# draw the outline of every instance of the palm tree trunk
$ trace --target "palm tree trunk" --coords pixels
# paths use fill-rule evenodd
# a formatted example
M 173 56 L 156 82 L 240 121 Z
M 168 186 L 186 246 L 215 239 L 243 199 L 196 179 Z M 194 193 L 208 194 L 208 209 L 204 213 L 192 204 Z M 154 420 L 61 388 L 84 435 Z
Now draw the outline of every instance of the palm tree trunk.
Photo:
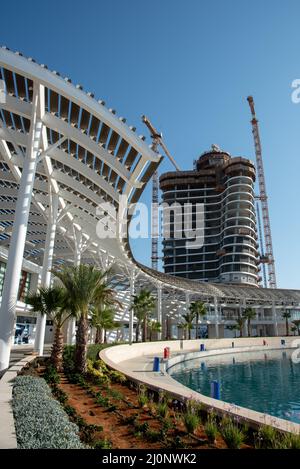
M 248 320 L 248 325 L 247 323 L 248 333 L 248 337 L 251 337 L 250 320 L 249 318 Z
M 107 331 L 105 328 L 104 333 L 104 343 L 107 343 Z
M 50 359 L 53 365 L 56 369 L 58 372 L 62 371 L 63 349 L 63 336 L 61 328 L 61 326 L 56 326 L 55 331 L 54 340 L 51 352 L 51 357 Z
M 76 336 L 75 360 L 75 368 L 78 373 L 86 373 L 86 367 L 87 345 L 87 336 L 88 328 L 87 313 L 83 312 L 81 316 L 79 321 Z
M 143 325 L 142 340 L 144 342 L 146 342 L 147 336 L 147 318 L 145 317 L 143 321 Z
M 240 336 L 242 339 L 243 335 L 243 325 L 241 325 L 240 328 Z
M 191 340 L 191 329 L 189 326 L 188 331 L 188 339 Z
M 136 342 L 140 341 L 139 340 L 139 325 L 140 327 L 139 322 L 137 322 L 136 325 Z
M 96 329 L 96 333 L 95 342 L 97 344 L 101 344 L 102 342 L 102 329 L 101 327 L 97 327 Z
M 199 321 L 199 313 L 196 313 L 196 339 L 198 339 L 198 334 L 199 336 L 198 332 L 199 324 L 198 325 Z
M 289 327 L 288 318 L 286 318 L 286 336 L 289 336 Z

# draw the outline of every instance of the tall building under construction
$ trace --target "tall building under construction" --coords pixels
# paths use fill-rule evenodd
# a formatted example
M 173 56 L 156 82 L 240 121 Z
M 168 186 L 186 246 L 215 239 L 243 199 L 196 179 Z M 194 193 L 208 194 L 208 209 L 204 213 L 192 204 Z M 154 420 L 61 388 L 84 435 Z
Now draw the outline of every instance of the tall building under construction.
M 186 245 L 187 238 L 184 232 L 184 224 L 181 225 L 182 233 L 181 239 L 173 234 L 179 229 L 174 223 L 174 216 L 169 217 L 169 235 L 163 239 L 163 264 L 165 273 L 195 280 L 220 283 L 240 283 L 258 285 L 259 281 L 259 262 L 254 194 L 255 168 L 253 162 L 243 157 L 233 157 L 228 153 L 219 149 L 217 145 L 212 145 L 211 150 L 204 152 L 195 163 L 193 170 L 185 171 L 167 172 L 160 177 L 160 185 L 163 202 L 170 205 L 176 203 L 181 205 L 188 204 L 203 204 L 204 212 L 204 237 L 200 247 L 190 248 Z M 193 215 L 193 228 L 195 228 L 196 211 Z M 165 216 L 163 224 L 167 222 Z

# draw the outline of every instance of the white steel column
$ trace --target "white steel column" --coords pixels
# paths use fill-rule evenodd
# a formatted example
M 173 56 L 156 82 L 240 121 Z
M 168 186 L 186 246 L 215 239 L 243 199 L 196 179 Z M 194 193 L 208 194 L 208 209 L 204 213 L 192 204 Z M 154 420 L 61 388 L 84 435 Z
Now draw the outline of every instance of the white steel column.
M 216 338 L 219 338 L 219 317 L 218 306 L 218 302 L 217 297 L 214 297 L 214 304 L 215 322 L 215 332 Z
M 130 276 L 130 290 L 129 309 L 129 344 L 131 345 L 133 341 L 133 332 L 134 326 L 133 328 L 134 322 L 134 312 L 132 308 L 132 297 L 134 296 L 135 292 L 135 272 L 133 271 Z
M 275 303 L 273 300 L 272 305 L 272 313 L 273 317 L 274 325 L 275 336 L 278 336 L 278 325 L 276 309 Z
M 39 88 L 34 84 L 34 90 L 32 106 L 32 114 L 30 132 L 28 138 L 28 143 L 19 187 L 12 233 L 6 271 L 0 313 L 0 370 L 6 369 L 9 365 L 10 353 L 14 329 L 16 305 L 26 238 L 28 221 L 32 195 L 41 137 L 42 123 L 37 118 L 37 108 L 39 100 Z
M 57 194 L 50 194 L 49 219 L 47 229 L 46 238 L 44 252 L 42 273 L 41 274 L 41 287 L 46 288 L 50 286 L 51 275 L 50 271 L 52 267 L 55 239 L 57 223 L 58 207 L 58 198 Z M 46 315 L 39 314 L 37 319 L 36 332 L 34 347 L 35 351 L 37 351 L 39 355 L 43 355 L 44 347 L 44 343 L 46 323 Z
M 157 320 L 161 325 L 162 328 L 162 287 L 160 283 L 157 288 Z M 161 340 L 162 336 L 162 332 L 159 332 L 157 335 L 157 339 L 160 340 Z
M 81 257 L 83 249 L 83 244 L 82 233 L 74 224 L 73 228 L 74 232 L 74 239 L 75 247 L 74 256 L 75 266 L 79 266 L 81 262 Z M 76 319 L 75 317 L 71 317 L 68 322 L 67 339 L 67 343 L 71 345 L 74 345 L 76 341 Z

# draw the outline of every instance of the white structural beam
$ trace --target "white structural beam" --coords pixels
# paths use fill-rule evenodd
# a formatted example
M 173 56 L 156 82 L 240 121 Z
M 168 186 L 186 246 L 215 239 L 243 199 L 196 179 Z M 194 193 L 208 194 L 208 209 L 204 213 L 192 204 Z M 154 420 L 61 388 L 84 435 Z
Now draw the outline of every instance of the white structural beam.
M 134 311 L 132 307 L 133 295 L 134 297 L 135 291 L 135 281 L 136 275 L 134 270 L 133 270 L 130 276 L 130 290 L 129 309 L 129 340 L 130 346 L 133 342 L 134 316 Z
M 278 322 L 276 308 L 274 300 L 272 303 L 272 313 L 273 317 L 274 329 L 275 336 L 278 336 Z
M 219 316 L 218 305 L 218 301 L 217 297 L 214 297 L 214 305 L 215 323 L 215 332 L 216 338 L 219 338 Z
M 160 324 L 162 328 L 162 287 L 160 283 L 157 288 L 157 320 Z M 158 335 L 158 340 L 161 340 L 162 336 L 162 332 L 159 332 Z
M 41 276 L 41 287 L 46 288 L 50 286 L 52 262 L 53 262 L 54 249 L 56 230 L 57 225 L 58 205 L 58 195 L 50 193 L 49 219 L 47 229 L 44 253 L 43 264 Z M 35 350 L 40 354 L 38 355 L 43 355 L 46 323 L 46 315 L 42 315 L 39 313 L 37 320 L 35 342 L 34 346 Z
M 15 217 L 9 251 L 0 312 L 0 370 L 6 369 L 9 365 L 10 353 L 14 331 L 16 305 L 24 250 L 33 188 L 34 181 L 40 143 L 42 127 L 41 121 L 37 119 L 37 109 L 39 102 L 39 85 L 34 84 L 33 104 L 30 129 L 27 149 L 18 193 L 18 197 L 16 205 Z

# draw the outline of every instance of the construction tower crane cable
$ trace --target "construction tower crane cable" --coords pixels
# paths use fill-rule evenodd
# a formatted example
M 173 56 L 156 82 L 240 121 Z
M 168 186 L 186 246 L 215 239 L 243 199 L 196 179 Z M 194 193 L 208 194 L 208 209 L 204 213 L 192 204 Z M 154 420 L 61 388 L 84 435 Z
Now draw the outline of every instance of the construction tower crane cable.
M 259 187 L 259 199 L 261 203 L 263 225 L 265 245 L 265 254 L 268 259 L 268 282 L 270 288 L 276 288 L 277 286 L 276 280 L 275 265 L 273 250 L 271 230 L 267 195 L 266 188 L 262 155 L 260 138 L 258 125 L 258 121 L 256 117 L 253 97 L 248 95 L 247 99 L 250 107 L 252 117 L 251 122 L 255 148 L 257 172 Z
M 159 221 L 158 217 L 159 213 L 159 207 L 158 194 L 159 184 L 158 171 L 155 171 L 152 177 L 152 199 L 151 222 L 151 237 L 152 241 L 151 248 L 151 265 L 153 269 L 158 270 L 158 250 L 159 228 Z M 142 116 L 142 121 L 147 127 L 150 132 L 150 135 L 152 139 L 152 149 L 158 154 L 158 147 L 161 146 L 167 156 L 178 172 L 180 169 L 176 162 L 168 150 L 162 139 L 162 134 L 157 131 L 156 129 L 145 115 Z

